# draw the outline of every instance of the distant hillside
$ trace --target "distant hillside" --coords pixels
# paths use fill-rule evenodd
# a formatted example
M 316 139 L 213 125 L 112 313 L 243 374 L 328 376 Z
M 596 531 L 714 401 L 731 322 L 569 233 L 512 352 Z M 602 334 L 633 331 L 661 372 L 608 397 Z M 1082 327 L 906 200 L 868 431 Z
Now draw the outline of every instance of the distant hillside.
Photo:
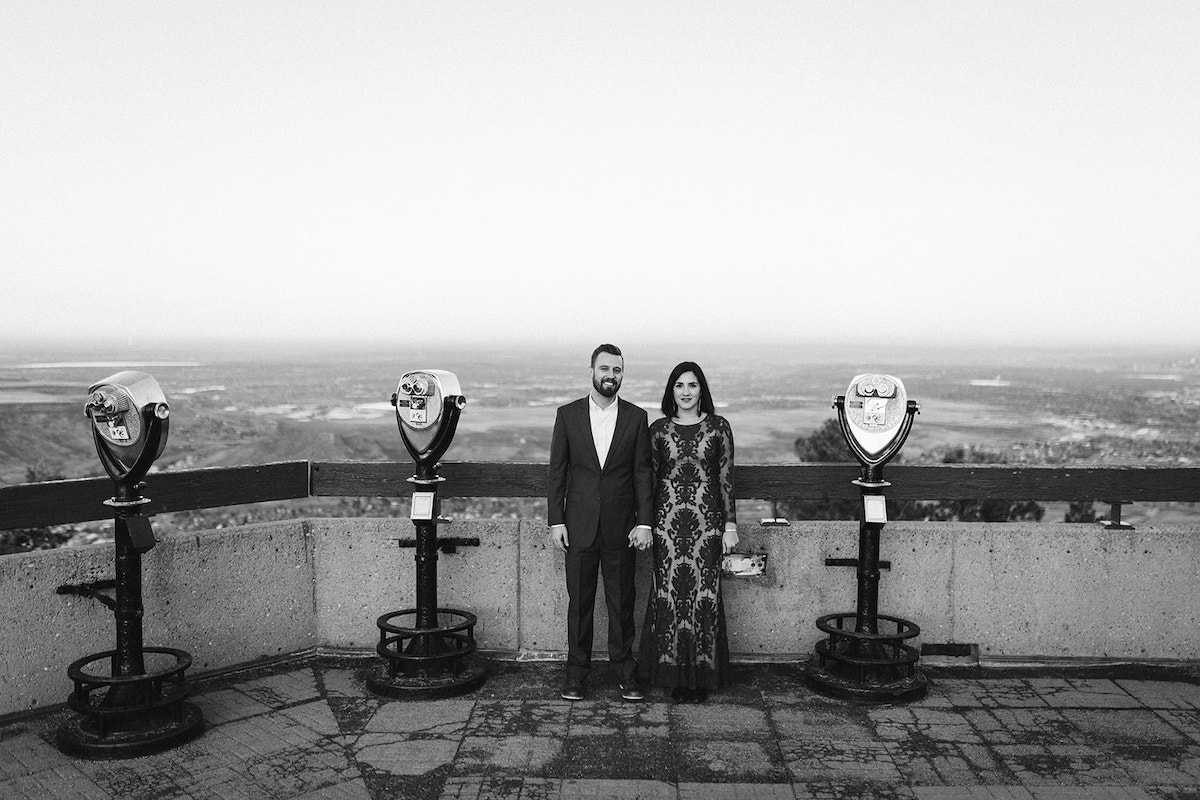
M 191 468 L 253 464 L 297 460 L 332 461 L 379 461 L 410 460 L 393 422 L 390 426 L 379 422 L 343 422 L 297 421 L 285 419 L 256 420 L 219 444 L 204 440 L 193 433 L 172 442 L 163 458 L 173 468 Z
M 298 421 L 285 418 L 204 411 L 198 414 L 183 410 L 173 414 L 167 445 L 155 468 L 171 470 L 257 464 L 296 460 L 331 461 L 410 461 L 393 419 L 362 421 Z M 0 485 L 24 484 L 31 467 L 39 477 L 77 478 L 103 475 L 86 419 L 77 408 L 0 405 Z M 545 460 L 548 456 L 550 431 L 505 429 L 458 436 L 447 455 L 448 460 Z
M 81 404 L 71 404 L 69 412 L 65 405 L 19 404 L 0 405 L 0 484 L 7 485 L 25 483 L 30 468 L 39 476 L 84 477 L 101 472 Z
M 390 352 L 280 359 L 199 359 L 151 365 L 171 404 L 171 431 L 159 468 L 170 470 L 302 460 L 409 460 L 385 400 L 402 364 L 426 362 L 454 366 L 470 400 L 446 460 L 547 461 L 555 405 L 581 395 L 587 385 L 577 363 L 539 353 L 462 353 L 432 357 Z M 997 453 L 1010 463 L 1155 465 L 1200 463 L 1200 369 L 1192 359 L 1149 358 L 1135 362 L 1106 352 L 1064 362 L 1041 353 L 975 354 L 965 360 L 926 358 L 886 366 L 901 377 L 922 408 L 902 457 L 913 464 L 957 447 L 976 447 Z M 859 354 L 852 363 L 823 359 L 805 361 L 785 352 L 705 350 L 704 361 L 719 410 L 734 426 L 739 463 L 794 463 L 793 442 L 833 418 L 829 399 L 873 359 Z M 75 478 L 102 474 L 82 407 L 87 385 L 116 366 L 105 363 L 80 363 L 81 353 L 12 358 L 9 366 L 0 365 L 0 484 L 24 483 L 29 475 Z M 638 359 L 622 393 L 626 399 L 652 406 L 671 363 L 664 350 Z

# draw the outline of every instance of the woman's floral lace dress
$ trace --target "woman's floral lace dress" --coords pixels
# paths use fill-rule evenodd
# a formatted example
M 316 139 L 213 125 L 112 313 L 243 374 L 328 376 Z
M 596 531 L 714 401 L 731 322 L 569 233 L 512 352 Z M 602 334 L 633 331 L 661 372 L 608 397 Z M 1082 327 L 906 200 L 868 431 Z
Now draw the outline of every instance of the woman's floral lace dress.
M 696 424 L 680 425 L 661 417 L 650 426 L 655 486 L 655 522 L 652 548 L 654 580 L 643 627 L 639 663 L 644 677 L 650 684 L 667 688 L 716 689 L 727 682 L 729 655 L 720 583 L 724 522 L 737 520 L 733 494 L 733 436 L 725 418 L 711 414 Z

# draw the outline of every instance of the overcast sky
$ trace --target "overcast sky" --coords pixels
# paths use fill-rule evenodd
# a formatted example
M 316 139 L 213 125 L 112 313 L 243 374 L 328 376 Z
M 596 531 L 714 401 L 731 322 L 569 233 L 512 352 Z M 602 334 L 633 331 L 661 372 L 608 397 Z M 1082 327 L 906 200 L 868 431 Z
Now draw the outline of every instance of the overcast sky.
M 905 341 L 1197 343 L 1200 325 L 1200 2 L 705 3 L 203 2 L 83 3 L 0 1 L 0 336 L 224 336 L 403 339 L 427 325 L 458 341 L 801 340 L 862 337 L 867 330 Z

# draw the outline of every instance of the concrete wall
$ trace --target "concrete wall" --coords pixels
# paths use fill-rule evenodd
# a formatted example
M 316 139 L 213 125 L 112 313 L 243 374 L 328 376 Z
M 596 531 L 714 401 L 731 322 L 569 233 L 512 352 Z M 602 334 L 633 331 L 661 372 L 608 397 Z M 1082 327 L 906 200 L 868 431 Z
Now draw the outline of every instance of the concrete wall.
M 983 659 L 1066 657 L 1131 660 L 1200 660 L 1200 594 L 1191 589 L 1200 571 L 1199 529 L 1186 526 L 1143 527 L 1133 531 L 1108 531 L 1095 525 L 915 523 L 895 522 L 882 531 L 882 557 L 893 563 L 880 582 L 880 612 L 908 618 L 922 626 L 922 642 L 978 643 Z M 195 674 L 314 647 L 371 650 L 378 640 L 377 616 L 415 605 L 414 550 L 398 548 L 397 539 L 413 537 L 412 524 L 402 519 L 313 519 L 166 537 L 144 560 L 145 644 L 181 648 L 193 654 Z M 110 544 L 0 557 L 0 715 L 63 702 L 70 689 L 65 667 L 81 656 L 113 648 L 115 639 L 112 613 L 96 601 L 54 594 L 56 587 L 113 577 Z M 482 649 L 534 658 L 563 655 L 566 601 L 560 553 L 548 544 L 542 521 L 461 521 L 442 529 L 442 535 L 478 537 L 482 545 L 439 556 L 439 605 L 472 611 L 480 618 L 475 635 Z M 725 598 L 731 648 L 736 658 L 807 659 L 819 637 L 813 621 L 821 614 L 854 610 L 854 568 L 824 566 L 825 558 L 857 556 L 857 523 L 808 521 L 781 528 L 742 525 L 743 549 L 769 553 L 767 576 L 726 580 Z M 649 557 L 640 557 L 638 628 L 650 582 Z M 597 598 L 597 644 L 604 649 L 603 590 Z
M 143 557 L 144 645 L 181 648 L 193 656 L 193 672 L 204 672 L 315 646 L 314 572 L 307 523 L 299 521 L 239 527 L 195 535 L 168 536 Z M 55 594 L 58 586 L 114 578 L 113 547 L 109 544 L 0 556 L 0 715 L 63 702 L 72 689 L 66 674 L 67 666 L 78 658 L 115 648 L 114 613 L 94 599 Z
M 376 620 L 382 614 L 415 607 L 415 549 L 398 547 L 398 539 L 414 539 L 414 527 L 407 519 L 311 519 L 310 524 L 316 570 L 315 591 L 317 614 L 316 635 L 321 645 L 341 649 L 373 649 L 380 640 Z M 438 554 L 438 606 L 466 610 L 478 616 L 475 636 L 481 648 L 514 652 L 519 646 L 520 573 L 516 566 L 520 551 L 518 522 L 483 520 L 439 526 L 441 536 L 479 537 L 479 547 L 461 547 L 456 554 Z M 396 624 L 413 625 L 411 617 Z

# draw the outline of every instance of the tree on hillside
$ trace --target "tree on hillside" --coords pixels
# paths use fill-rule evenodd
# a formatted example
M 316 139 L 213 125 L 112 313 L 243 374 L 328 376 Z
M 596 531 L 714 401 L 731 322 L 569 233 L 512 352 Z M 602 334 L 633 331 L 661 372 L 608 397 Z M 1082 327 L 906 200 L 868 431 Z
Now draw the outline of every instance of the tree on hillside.
M 837 418 L 827 420 L 810 435 L 798 437 L 794 443 L 794 451 L 801 462 L 824 463 L 851 462 L 855 460 L 848 447 Z
M 798 437 L 794 442 L 794 450 L 799 461 L 810 463 L 834 463 L 851 462 L 855 460 L 846 443 L 838 421 L 836 418 L 827 420 L 810 435 Z M 780 499 L 778 512 L 786 518 L 816 520 L 852 520 L 857 518 L 860 501 L 856 499 L 824 500 L 809 501 L 797 497 Z
M 1070 523 L 1088 523 L 1097 521 L 1097 515 L 1095 510 L 1093 501 L 1077 501 L 1070 503 L 1064 517 L 1064 521 Z
M 1034 501 L 955 499 L 924 501 L 887 501 L 888 518 L 892 520 L 961 521 L 967 522 L 1022 521 L 1041 521 L 1045 509 Z M 855 461 L 844 439 L 837 418 L 827 420 L 810 435 L 798 437 L 794 443 L 794 450 L 800 462 L 841 463 Z M 801 498 L 785 498 L 780 501 L 780 514 L 793 519 L 853 520 L 858 518 L 860 499 L 807 501 Z M 958 445 L 934 454 L 935 463 L 950 464 L 983 463 L 1006 463 L 1003 454 L 969 445 Z

